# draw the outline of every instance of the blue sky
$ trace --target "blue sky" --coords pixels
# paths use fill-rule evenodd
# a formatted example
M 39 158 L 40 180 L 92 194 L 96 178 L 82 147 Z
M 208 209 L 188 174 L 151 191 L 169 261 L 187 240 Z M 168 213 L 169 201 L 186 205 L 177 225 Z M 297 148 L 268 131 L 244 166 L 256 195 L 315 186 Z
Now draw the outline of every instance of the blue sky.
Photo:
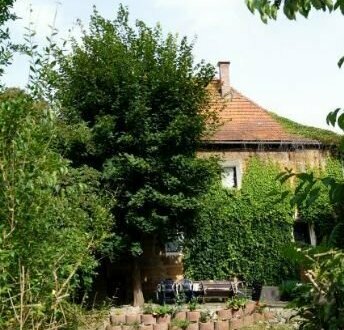
M 244 0 L 124 0 L 120 2 L 129 7 L 132 20 L 138 18 L 150 25 L 160 22 L 165 32 L 171 32 L 197 39 L 194 50 L 196 61 L 203 59 L 215 65 L 220 60 L 231 60 L 230 76 L 232 85 L 265 108 L 286 117 L 309 125 L 327 128 L 325 121 L 327 113 L 335 108 L 344 106 L 344 69 L 338 69 L 337 62 L 344 53 L 344 16 L 338 14 L 312 13 L 308 20 L 301 17 L 294 23 L 281 16 L 277 21 L 264 25 L 257 15 L 252 15 L 246 7 Z M 75 20 L 79 17 L 86 25 L 94 4 L 102 15 L 109 18 L 114 17 L 120 1 L 100 0 L 60 0 L 59 6 L 54 0 L 17 0 L 15 11 L 23 18 L 12 26 L 14 38 L 20 38 L 29 20 L 29 5 L 32 4 L 33 12 L 30 17 L 36 24 L 37 40 L 42 42 L 50 30 L 46 27 L 52 23 L 56 7 L 58 8 L 56 25 L 63 37 L 67 36 L 69 29 L 73 27 Z M 28 65 L 24 59 L 16 58 L 6 77 L 7 85 L 25 86 L 28 74 Z

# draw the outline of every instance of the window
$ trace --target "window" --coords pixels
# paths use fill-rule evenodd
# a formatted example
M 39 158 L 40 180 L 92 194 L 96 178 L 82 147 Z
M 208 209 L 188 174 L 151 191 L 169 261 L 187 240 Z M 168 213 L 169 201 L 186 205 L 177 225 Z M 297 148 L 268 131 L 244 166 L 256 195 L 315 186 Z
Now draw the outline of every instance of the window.
M 223 187 L 228 188 L 235 188 L 238 186 L 237 179 L 237 170 L 235 166 L 231 166 L 229 167 L 225 167 L 223 168 L 222 179 L 222 183 Z
M 312 225 L 298 220 L 296 220 L 294 224 L 294 229 L 293 233 L 294 237 L 294 240 L 299 243 L 304 244 L 315 246 L 317 241 L 313 223 Z
M 309 233 L 308 224 L 303 222 L 297 221 L 294 224 L 294 238 L 296 242 L 306 244 L 310 244 L 310 237 Z
M 180 234 L 173 240 L 169 241 L 166 243 L 165 244 L 165 255 L 168 256 L 177 256 L 182 255 L 183 247 L 183 236 L 184 235 Z
M 241 169 L 240 162 L 238 161 L 224 161 L 222 165 L 222 177 L 221 182 L 222 180 L 222 186 L 225 188 L 240 188 L 241 184 Z

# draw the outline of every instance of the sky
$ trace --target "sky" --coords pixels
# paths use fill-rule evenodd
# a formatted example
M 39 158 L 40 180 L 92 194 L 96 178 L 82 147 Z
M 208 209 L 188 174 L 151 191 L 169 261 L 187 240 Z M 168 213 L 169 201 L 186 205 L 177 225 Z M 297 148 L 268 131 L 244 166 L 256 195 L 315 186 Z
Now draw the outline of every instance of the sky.
M 45 37 L 49 32 L 48 26 L 53 24 L 56 9 L 57 13 L 55 26 L 59 29 L 61 38 L 65 38 L 72 33 L 76 33 L 75 22 L 79 17 L 87 25 L 94 4 L 97 8 L 100 14 L 107 18 L 115 17 L 120 2 L 128 7 L 132 21 L 139 19 L 152 26 L 159 22 L 165 32 L 177 33 L 181 36 L 188 36 L 190 40 L 196 39 L 194 52 L 196 63 L 203 59 L 216 66 L 219 60 L 230 60 L 230 81 L 231 85 L 266 109 L 303 124 L 324 128 L 329 128 L 326 124 L 326 115 L 335 108 L 344 106 L 344 67 L 341 71 L 336 64 L 344 52 L 344 16 L 337 13 L 312 12 L 307 20 L 300 16 L 296 21 L 289 21 L 280 14 L 277 21 L 272 21 L 267 24 L 262 23 L 258 15 L 252 15 L 246 6 L 244 0 L 125 0 L 121 1 L 109 0 L 60 0 L 58 4 L 55 0 L 17 0 L 14 10 L 22 18 L 11 25 L 13 38 L 20 40 L 29 21 L 35 22 L 37 43 L 44 43 Z M 8 69 L 5 79 L 8 86 L 24 86 L 27 81 L 29 67 L 27 61 L 23 58 L 16 57 L 12 66 Z M 30 5 L 33 11 L 30 15 Z

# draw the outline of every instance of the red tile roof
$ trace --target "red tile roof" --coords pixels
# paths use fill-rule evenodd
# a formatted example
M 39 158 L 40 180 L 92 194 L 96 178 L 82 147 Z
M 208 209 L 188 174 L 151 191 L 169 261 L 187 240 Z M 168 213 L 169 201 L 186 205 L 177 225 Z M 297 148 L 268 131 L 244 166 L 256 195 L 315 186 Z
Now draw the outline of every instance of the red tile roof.
M 211 107 L 219 113 L 220 124 L 214 134 L 204 139 L 210 143 L 228 143 L 241 142 L 246 143 L 248 142 L 255 143 L 253 142 L 278 143 L 313 144 L 321 144 L 317 141 L 300 136 L 288 133 L 276 120 L 272 118 L 268 111 L 261 107 L 233 88 L 226 99 L 220 96 L 220 80 L 214 80 L 209 87 L 212 98 L 211 103 Z

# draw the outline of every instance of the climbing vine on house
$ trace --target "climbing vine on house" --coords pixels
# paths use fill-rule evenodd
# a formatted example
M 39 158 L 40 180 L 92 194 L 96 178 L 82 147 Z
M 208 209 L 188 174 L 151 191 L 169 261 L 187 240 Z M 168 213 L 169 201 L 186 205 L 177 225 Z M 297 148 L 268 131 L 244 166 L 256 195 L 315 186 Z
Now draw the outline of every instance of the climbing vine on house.
M 184 264 L 187 276 L 194 279 L 223 279 L 236 275 L 251 283 L 257 282 L 271 284 L 279 284 L 282 280 L 295 277 L 298 273 L 297 267 L 285 258 L 285 248 L 291 243 L 294 219 L 294 208 L 291 199 L 297 197 L 289 181 L 282 183 L 276 179 L 282 171 L 278 164 L 255 157 L 248 162 L 243 179 L 241 190 L 230 190 L 222 187 L 219 180 L 215 182 L 211 190 L 203 199 L 203 210 L 199 217 L 197 230 L 186 240 Z M 302 221 L 314 224 L 319 242 L 324 242 L 336 247 L 344 245 L 341 239 L 342 235 L 335 235 L 334 227 L 339 223 L 337 233 L 341 232 L 340 222 L 335 215 L 337 211 L 330 199 L 328 189 L 324 186 L 319 184 L 319 192 L 315 200 L 310 203 L 298 204 L 299 217 Z M 328 158 L 324 169 L 313 174 L 318 177 L 324 177 L 343 178 L 342 166 L 339 160 L 332 158 Z
M 305 199 L 303 195 L 303 191 L 296 195 L 297 198 L 302 199 L 302 203 L 298 202 L 299 215 L 303 221 L 314 224 L 318 242 L 333 247 L 344 248 L 344 239 L 342 234 L 344 227 L 341 217 L 343 213 L 339 206 L 331 200 L 331 194 L 329 194 L 329 188 L 320 181 L 315 183 L 313 188 L 316 193 L 314 198 Z M 328 158 L 324 169 L 317 172 L 313 169 L 309 169 L 309 173 L 313 173 L 314 177 L 322 179 L 327 178 L 332 178 L 340 182 L 344 181 L 343 165 L 339 159 L 333 158 Z
M 283 250 L 286 245 L 290 244 L 293 227 L 293 211 L 289 197 L 283 198 L 290 190 L 290 186 L 281 183 L 275 178 L 282 169 L 272 162 L 253 158 L 248 162 L 240 191 L 223 189 L 219 182 L 214 183 L 213 188 L 203 200 L 203 211 L 199 216 L 199 225 L 193 235 L 186 240 L 185 255 L 184 263 L 187 276 L 194 279 L 224 279 L 232 275 L 239 275 L 249 282 L 278 283 L 285 278 L 294 276 L 294 266 L 286 261 L 283 254 Z

